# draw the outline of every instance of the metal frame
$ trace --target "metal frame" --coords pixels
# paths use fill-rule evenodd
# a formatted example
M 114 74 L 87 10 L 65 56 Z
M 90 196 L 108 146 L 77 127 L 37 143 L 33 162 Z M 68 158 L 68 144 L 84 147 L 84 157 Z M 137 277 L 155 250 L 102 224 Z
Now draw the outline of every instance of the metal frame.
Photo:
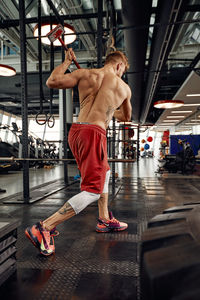
M 28 111 L 27 90 L 27 71 L 26 38 L 25 17 L 25 11 L 24 0 L 19 0 L 19 6 L 20 28 L 20 48 L 21 70 L 21 87 L 22 109 L 22 142 L 23 140 L 22 147 L 22 155 L 24 159 L 28 158 Z M 29 203 L 30 194 L 29 187 L 29 162 L 26 160 L 23 160 L 23 195 L 24 201 L 25 203 Z

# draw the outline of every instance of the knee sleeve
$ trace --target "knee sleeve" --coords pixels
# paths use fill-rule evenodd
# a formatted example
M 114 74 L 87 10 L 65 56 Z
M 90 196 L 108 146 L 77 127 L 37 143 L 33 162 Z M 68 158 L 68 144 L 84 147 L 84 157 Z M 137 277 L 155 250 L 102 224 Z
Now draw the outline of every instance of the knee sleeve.
M 104 186 L 102 194 L 103 193 L 108 193 L 108 187 L 109 183 L 110 173 L 112 171 L 108 170 L 106 173 L 106 176 Z
M 69 198 L 68 202 L 72 207 L 74 210 L 76 214 L 80 213 L 82 210 L 90 204 L 100 199 L 100 194 L 92 193 L 86 191 L 82 191 L 82 192 L 74 196 L 70 199 Z

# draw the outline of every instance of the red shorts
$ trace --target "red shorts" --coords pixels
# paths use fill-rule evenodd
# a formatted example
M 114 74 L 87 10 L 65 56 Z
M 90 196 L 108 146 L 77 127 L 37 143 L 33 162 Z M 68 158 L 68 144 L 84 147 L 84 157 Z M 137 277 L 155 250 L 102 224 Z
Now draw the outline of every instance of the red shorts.
M 76 123 L 71 126 L 69 133 L 68 138 L 69 145 L 76 160 L 79 170 L 80 170 L 82 182 L 81 183 L 81 191 L 84 191 L 101 194 L 103 190 L 105 181 L 106 173 L 110 168 L 107 159 L 107 144 L 106 131 L 97 125 L 89 124 L 76 124 Z

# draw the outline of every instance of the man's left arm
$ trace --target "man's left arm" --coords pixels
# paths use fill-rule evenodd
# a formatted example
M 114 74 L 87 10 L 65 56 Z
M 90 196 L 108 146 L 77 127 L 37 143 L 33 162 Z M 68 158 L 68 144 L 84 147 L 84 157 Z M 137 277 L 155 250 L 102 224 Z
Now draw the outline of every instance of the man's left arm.
M 114 112 L 114 116 L 117 120 L 125 122 L 128 121 L 130 121 L 132 116 L 132 108 L 130 100 L 131 96 L 131 91 L 129 87 L 128 89 L 128 93 L 127 97 L 122 104 L 119 109 Z

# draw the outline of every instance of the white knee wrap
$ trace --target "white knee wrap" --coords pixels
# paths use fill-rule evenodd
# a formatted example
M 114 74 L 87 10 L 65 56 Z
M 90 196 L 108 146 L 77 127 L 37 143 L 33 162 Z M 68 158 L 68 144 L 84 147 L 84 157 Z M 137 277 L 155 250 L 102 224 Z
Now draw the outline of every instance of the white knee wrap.
M 100 194 L 92 193 L 86 191 L 82 191 L 82 192 L 74 196 L 70 199 L 68 201 L 69 204 L 71 205 L 75 212 L 77 214 L 83 210 L 86 207 L 90 204 L 96 201 L 100 198 Z
M 106 173 L 106 176 L 104 186 L 102 194 L 103 193 L 108 193 L 109 180 L 111 171 L 109 169 Z

